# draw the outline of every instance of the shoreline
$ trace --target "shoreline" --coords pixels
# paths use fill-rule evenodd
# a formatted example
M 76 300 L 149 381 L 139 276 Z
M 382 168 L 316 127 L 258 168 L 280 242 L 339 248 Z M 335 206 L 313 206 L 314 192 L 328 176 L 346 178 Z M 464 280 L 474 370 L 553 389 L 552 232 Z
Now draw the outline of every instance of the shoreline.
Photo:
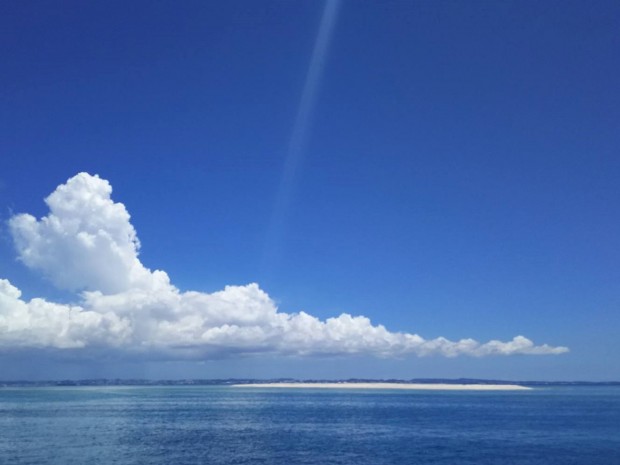
M 512 391 L 531 390 L 533 388 L 514 384 L 449 384 L 403 383 L 361 383 L 336 382 L 332 383 L 264 383 L 234 384 L 230 387 L 243 388 L 286 388 L 349 389 L 385 389 L 408 390 L 440 390 L 481 391 Z

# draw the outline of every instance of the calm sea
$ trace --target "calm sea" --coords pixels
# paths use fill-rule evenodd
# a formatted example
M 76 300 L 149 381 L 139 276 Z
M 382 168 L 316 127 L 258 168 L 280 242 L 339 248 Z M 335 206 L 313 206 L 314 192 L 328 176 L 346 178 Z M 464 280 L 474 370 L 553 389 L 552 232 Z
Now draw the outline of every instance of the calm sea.
M 0 388 L 0 464 L 28 464 L 88 465 L 105 464 L 132 465 L 143 464 L 356 464 L 464 464 L 609 465 L 620 464 L 620 387 L 573 387 L 541 388 L 527 392 L 355 391 L 238 389 L 226 387 L 161 387 L 83 388 Z

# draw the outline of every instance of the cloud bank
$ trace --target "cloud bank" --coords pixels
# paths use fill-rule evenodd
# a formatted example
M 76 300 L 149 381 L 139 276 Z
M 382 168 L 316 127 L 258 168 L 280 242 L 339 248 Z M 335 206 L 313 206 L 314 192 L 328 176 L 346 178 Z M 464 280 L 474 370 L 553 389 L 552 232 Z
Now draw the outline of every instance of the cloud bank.
M 280 312 L 272 299 L 255 283 L 242 286 L 228 286 L 215 293 L 183 292 L 173 285 L 165 271 L 147 269 L 138 258 L 140 243 L 125 206 L 111 199 L 112 188 L 107 180 L 82 172 L 58 187 L 45 201 L 50 213 L 39 220 L 28 214 L 15 215 L 8 222 L 20 260 L 29 268 L 40 272 L 59 288 L 80 292 L 75 305 L 56 303 L 40 298 L 23 300 L 20 291 L 6 279 L 0 279 L 0 350 L 40 349 L 62 349 L 74 352 L 102 349 L 155 358 L 180 359 L 204 359 L 263 353 L 306 356 L 359 354 L 387 357 L 407 355 L 477 356 L 527 354 L 533 355 L 565 353 L 567 348 L 535 344 L 524 336 L 517 336 L 506 342 L 494 340 L 482 344 L 472 339 L 451 341 L 442 337 L 428 340 L 416 334 L 388 331 L 383 325 L 375 325 L 367 317 L 345 314 L 322 321 L 302 311 L 298 313 Z

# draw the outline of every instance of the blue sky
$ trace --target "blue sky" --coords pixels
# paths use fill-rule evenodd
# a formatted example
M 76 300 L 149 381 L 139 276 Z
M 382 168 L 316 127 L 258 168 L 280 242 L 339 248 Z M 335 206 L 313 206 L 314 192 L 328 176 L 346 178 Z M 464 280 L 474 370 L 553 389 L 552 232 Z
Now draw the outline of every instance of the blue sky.
M 136 343 L 86 340 L 86 348 L 60 348 L 27 327 L 8 335 L 0 348 L 1 378 L 117 376 L 171 377 L 270 376 L 323 377 L 498 377 L 508 379 L 620 379 L 620 246 L 620 130 L 620 36 L 617 31 L 620 9 L 618 2 L 355 2 L 341 1 L 321 53 L 322 65 L 308 73 L 325 6 L 318 1 L 140 2 L 13 2 L 0 5 L 1 68 L 0 79 L 0 277 L 21 291 L 20 303 L 35 298 L 103 313 L 106 303 L 85 301 L 80 292 L 102 290 L 95 281 L 55 283 L 68 267 L 75 279 L 90 262 L 107 274 L 107 254 L 89 256 L 73 271 L 72 264 L 85 254 L 57 247 L 64 236 L 38 230 L 43 259 L 28 261 L 14 238 L 30 236 L 26 226 L 10 226 L 24 212 L 39 219 L 51 213 L 43 199 L 80 172 L 92 174 L 74 192 L 96 189 L 104 200 L 124 204 L 132 220 L 118 223 L 119 235 L 134 229 L 140 241 L 139 270 L 164 270 L 177 292 L 195 291 L 208 295 L 230 286 L 259 285 L 272 307 L 289 316 L 302 311 L 322 322 L 342 314 L 368 317 L 372 328 L 382 324 L 390 334 L 418 335 L 427 340 L 510 341 L 519 334 L 539 345 L 570 348 L 562 354 L 463 355 L 421 354 L 402 341 L 392 343 L 401 353 L 377 353 L 376 345 L 342 348 L 335 341 L 364 339 L 360 332 L 328 337 L 316 344 L 331 347 L 329 354 L 299 343 L 300 334 L 279 328 L 277 344 L 240 351 L 231 338 L 189 356 L 176 354 L 158 338 L 147 353 L 135 352 Z M 311 86 L 310 101 L 299 117 L 302 93 Z M 104 293 L 127 292 L 136 283 L 128 279 L 127 286 Z M 127 242 L 127 263 L 136 258 Z M 114 191 L 106 198 L 105 179 Z M 5 321 L 17 321 L 5 308 Z

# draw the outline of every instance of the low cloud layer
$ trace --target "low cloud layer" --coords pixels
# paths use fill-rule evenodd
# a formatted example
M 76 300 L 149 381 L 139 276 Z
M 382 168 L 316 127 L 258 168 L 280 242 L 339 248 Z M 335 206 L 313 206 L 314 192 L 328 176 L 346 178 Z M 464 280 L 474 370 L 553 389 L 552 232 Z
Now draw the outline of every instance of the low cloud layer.
M 204 359 L 240 354 L 272 353 L 286 355 L 333 355 L 362 354 L 386 357 L 406 355 L 479 356 L 525 354 L 559 354 L 567 352 L 567 348 L 536 344 L 521 335 L 505 342 L 495 340 L 482 344 L 472 339 L 453 341 L 442 338 L 426 340 L 416 334 L 391 332 L 381 325 L 373 325 L 367 317 L 345 314 L 323 321 L 304 312 L 291 314 L 278 311 L 274 301 L 256 284 L 232 286 L 211 294 L 191 291 L 182 292 L 172 284 L 164 270 L 151 271 L 140 262 L 138 255 L 140 244 L 125 206 L 111 199 L 112 188 L 106 180 L 81 172 L 56 189 L 45 201 L 50 210 L 48 215 L 38 220 L 29 214 L 20 214 L 10 218 L 9 225 L 20 260 L 29 268 L 40 272 L 59 288 L 80 292 L 76 305 L 58 304 L 39 298 L 23 300 L 20 291 L 6 279 L 0 279 L 0 350 L 16 350 L 30 348 L 79 350 L 102 349 L 150 357 Z

